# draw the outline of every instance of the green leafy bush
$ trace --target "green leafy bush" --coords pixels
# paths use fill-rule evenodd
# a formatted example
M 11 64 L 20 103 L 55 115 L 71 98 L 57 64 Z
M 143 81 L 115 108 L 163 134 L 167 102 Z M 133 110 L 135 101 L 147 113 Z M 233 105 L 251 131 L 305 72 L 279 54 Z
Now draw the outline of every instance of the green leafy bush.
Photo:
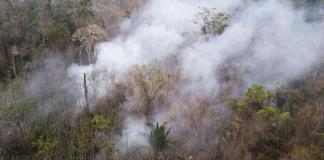
M 67 24 L 56 24 L 52 26 L 48 27 L 44 34 L 49 44 L 55 45 L 61 47 L 63 47 L 71 41 L 71 34 L 70 32 Z
M 36 107 L 37 103 L 34 101 L 27 99 L 24 95 L 22 86 L 23 84 L 20 80 L 16 80 L 12 82 L 8 85 L 10 86 L 8 90 L 3 92 L 0 92 L 0 120 L 15 121 L 23 120 L 25 114 L 31 111 Z
M 269 120 L 271 119 L 275 119 L 281 121 L 287 121 L 291 119 L 290 114 L 289 112 L 284 112 L 280 111 L 280 109 L 276 107 L 272 106 L 267 106 L 263 108 L 258 111 L 257 112 L 258 115 L 264 119 Z
M 278 108 L 271 106 L 267 106 L 263 108 L 258 111 L 257 110 L 257 114 L 261 116 L 262 118 L 269 119 L 280 113 L 280 110 Z
M 104 115 L 95 114 L 97 115 L 94 115 L 92 119 L 90 121 L 92 127 L 96 129 L 103 130 L 108 130 L 113 128 L 115 121 L 115 117 L 112 115 L 102 116 Z
M 236 104 L 237 109 L 242 110 L 249 109 L 247 108 L 252 108 L 256 110 L 260 109 L 263 107 L 271 105 L 273 102 L 273 94 L 269 91 L 264 90 L 264 88 L 260 85 L 253 85 L 252 87 L 248 88 L 244 95 L 242 100 L 239 100 Z
M 54 151 L 55 153 L 57 146 L 58 148 L 59 141 L 55 138 L 44 138 L 42 137 L 37 140 L 37 141 L 32 143 L 33 146 L 37 149 L 38 153 L 37 152 L 37 157 L 47 159 L 48 156 L 49 158 Z

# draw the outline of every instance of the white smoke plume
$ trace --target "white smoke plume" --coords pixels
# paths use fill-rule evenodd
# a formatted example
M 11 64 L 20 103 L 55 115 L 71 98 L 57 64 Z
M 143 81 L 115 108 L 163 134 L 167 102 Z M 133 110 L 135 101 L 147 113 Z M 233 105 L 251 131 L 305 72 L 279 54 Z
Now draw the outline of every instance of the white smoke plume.
M 304 10 L 294 8 L 290 1 L 274 0 L 255 1 L 249 0 L 148 0 L 142 8 L 129 19 L 120 24 L 123 33 L 109 42 L 102 43 L 97 46 L 97 62 L 90 66 L 82 66 L 74 65 L 69 68 L 70 75 L 78 77 L 77 81 L 82 85 L 83 73 L 89 73 L 95 70 L 104 70 L 105 74 L 115 74 L 116 82 L 124 80 L 128 71 L 136 65 L 150 64 L 163 61 L 171 56 L 175 56 L 178 62 L 177 68 L 182 70 L 185 77 L 189 82 L 176 88 L 178 95 L 172 99 L 193 100 L 200 97 L 216 98 L 222 85 L 220 72 L 226 65 L 236 69 L 243 81 L 240 87 L 244 87 L 256 83 L 262 84 L 270 88 L 275 87 L 279 84 L 283 84 L 301 76 L 313 67 L 312 66 L 320 61 L 319 57 L 324 48 L 324 30 L 319 21 L 306 22 Z M 193 23 L 196 14 L 200 11 L 200 7 L 215 8 L 219 11 L 226 12 L 231 15 L 230 23 L 223 33 L 219 35 L 203 35 L 200 26 Z M 185 114 L 182 106 L 192 107 L 188 104 L 170 103 L 172 105 L 166 110 L 161 111 L 155 118 L 158 122 L 168 120 L 167 114 L 173 114 L 179 116 L 169 123 L 172 127 L 172 136 L 176 137 L 185 130 L 182 121 Z M 144 126 L 145 121 L 139 120 L 134 121 L 129 117 L 124 126 L 127 131 L 133 135 L 128 137 L 128 145 L 132 147 L 139 145 L 149 145 L 144 139 L 149 130 Z M 110 92 L 109 87 L 102 87 L 107 85 L 107 81 L 99 81 L 97 87 L 101 96 Z M 205 119 L 201 121 L 206 124 L 202 126 L 207 130 L 211 127 Z M 206 106 L 213 107 L 214 100 L 210 100 Z M 119 143 L 124 144 L 125 137 L 121 137 Z M 225 75 L 231 75 L 230 70 L 225 70 Z M 240 94 L 235 92 L 240 89 L 233 89 L 234 94 Z

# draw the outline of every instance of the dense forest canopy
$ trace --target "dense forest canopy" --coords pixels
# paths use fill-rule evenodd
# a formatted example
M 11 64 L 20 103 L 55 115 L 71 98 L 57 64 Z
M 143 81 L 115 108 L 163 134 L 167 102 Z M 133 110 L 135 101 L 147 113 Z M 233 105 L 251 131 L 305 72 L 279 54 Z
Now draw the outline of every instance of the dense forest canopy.
M 324 0 L 106 0 L 0 0 L 0 160 L 117 160 L 121 159 L 158 160 L 324 160 Z

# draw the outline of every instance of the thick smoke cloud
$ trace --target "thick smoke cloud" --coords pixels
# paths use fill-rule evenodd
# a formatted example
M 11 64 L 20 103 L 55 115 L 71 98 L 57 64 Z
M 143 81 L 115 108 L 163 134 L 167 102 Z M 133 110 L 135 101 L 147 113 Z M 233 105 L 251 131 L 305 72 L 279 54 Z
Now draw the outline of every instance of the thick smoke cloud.
M 82 85 L 82 79 L 83 73 L 89 73 L 95 70 L 104 70 L 105 74 L 113 73 L 116 77 L 116 81 L 121 81 L 126 78 L 126 74 L 134 65 L 150 64 L 163 61 L 171 56 L 175 56 L 178 62 L 177 69 L 182 69 L 184 77 L 190 81 L 177 89 L 178 97 L 172 99 L 180 99 L 193 100 L 200 97 L 216 98 L 225 82 L 221 79 L 223 75 L 238 75 L 242 84 L 232 90 L 234 95 L 240 95 L 240 89 L 255 83 L 260 83 L 272 89 L 279 84 L 283 84 L 301 76 L 309 70 L 319 61 L 318 57 L 322 54 L 324 39 L 324 31 L 319 21 L 306 22 L 303 9 L 294 9 L 290 1 L 270 0 L 259 1 L 223 0 L 150 0 L 136 13 L 129 19 L 121 23 L 122 34 L 109 42 L 102 43 L 97 46 L 97 63 L 90 66 L 82 66 L 74 65 L 69 68 L 69 75 L 79 77 L 75 79 Z M 228 12 L 231 16 L 230 24 L 221 35 L 206 35 L 202 34 L 200 26 L 193 23 L 194 16 L 200 11 L 200 7 L 215 8 L 219 11 Z M 128 146 L 147 145 L 147 141 L 139 144 L 138 140 L 144 139 L 148 132 L 143 120 L 136 120 L 136 125 L 129 119 L 124 123 L 129 135 L 137 135 L 128 137 Z M 182 117 L 186 114 L 179 114 L 184 110 L 175 101 L 167 111 L 162 111 L 154 118 L 158 121 L 168 121 L 167 115 L 174 113 L 178 118 L 170 124 L 173 128 L 172 136 L 177 137 L 177 133 L 181 134 L 185 127 L 182 123 Z M 109 89 L 101 86 L 107 86 L 106 82 L 98 82 L 97 87 L 101 94 L 109 94 Z M 198 129 L 204 132 L 210 132 L 208 120 L 203 120 L 205 127 Z M 123 144 L 125 137 L 119 139 Z M 213 108 L 215 105 L 206 105 Z M 232 68 L 227 70 L 223 68 Z M 191 105 L 183 105 L 188 107 Z

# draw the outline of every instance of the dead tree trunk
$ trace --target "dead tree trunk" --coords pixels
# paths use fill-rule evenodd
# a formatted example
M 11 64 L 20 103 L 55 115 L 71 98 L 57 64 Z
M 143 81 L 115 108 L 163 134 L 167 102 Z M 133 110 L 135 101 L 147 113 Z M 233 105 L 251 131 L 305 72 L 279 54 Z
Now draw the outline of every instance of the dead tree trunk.
M 19 53 L 17 53 L 17 48 L 14 46 L 13 46 L 8 50 L 6 51 L 9 52 L 8 55 L 8 76 L 9 74 L 11 78 L 16 78 L 17 76 L 16 68 L 15 59 L 15 55 Z
M 88 57 L 88 63 L 90 66 L 91 62 L 91 47 L 89 46 L 87 50 L 88 55 L 87 53 Z
M 86 78 L 86 74 L 84 72 L 84 86 L 83 84 L 84 88 L 84 93 L 86 105 L 85 111 L 88 113 L 89 113 L 89 108 L 88 95 L 88 91 Z

